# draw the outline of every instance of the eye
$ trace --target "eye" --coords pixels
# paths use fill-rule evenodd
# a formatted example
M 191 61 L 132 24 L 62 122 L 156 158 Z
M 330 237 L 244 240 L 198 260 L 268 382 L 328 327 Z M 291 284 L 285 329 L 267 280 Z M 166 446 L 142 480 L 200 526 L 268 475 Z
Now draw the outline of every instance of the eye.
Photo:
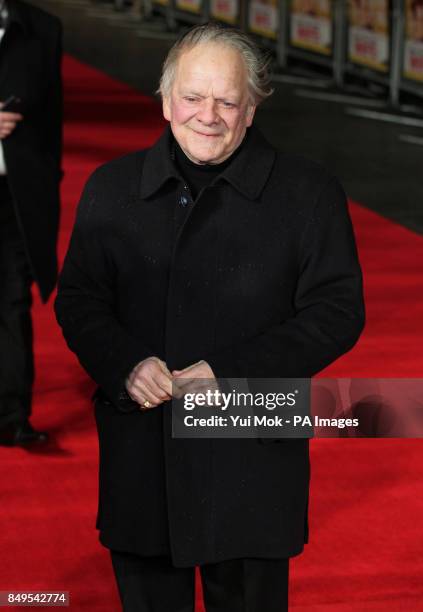
M 184 99 L 186 101 L 192 103 L 196 102 L 198 99 L 193 96 L 185 96 Z
M 222 103 L 224 107 L 225 108 L 229 108 L 227 109 L 234 108 L 235 108 L 236 105 L 233 103 L 227 101 L 223 101 Z

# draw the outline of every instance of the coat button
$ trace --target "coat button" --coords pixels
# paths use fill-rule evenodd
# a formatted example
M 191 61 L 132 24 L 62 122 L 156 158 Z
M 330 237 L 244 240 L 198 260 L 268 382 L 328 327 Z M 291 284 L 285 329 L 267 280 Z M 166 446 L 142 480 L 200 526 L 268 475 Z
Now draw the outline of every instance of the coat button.
M 186 206 L 188 205 L 189 201 L 188 197 L 187 197 L 184 195 L 182 195 L 179 199 L 179 204 L 185 207 Z

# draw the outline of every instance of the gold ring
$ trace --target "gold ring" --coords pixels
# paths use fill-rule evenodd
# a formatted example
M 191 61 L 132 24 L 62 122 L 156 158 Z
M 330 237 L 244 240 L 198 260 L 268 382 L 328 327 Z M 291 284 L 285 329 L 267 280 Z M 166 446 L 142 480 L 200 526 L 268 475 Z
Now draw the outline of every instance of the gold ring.
M 151 407 L 151 403 L 147 400 L 143 403 L 143 407 L 147 409 Z

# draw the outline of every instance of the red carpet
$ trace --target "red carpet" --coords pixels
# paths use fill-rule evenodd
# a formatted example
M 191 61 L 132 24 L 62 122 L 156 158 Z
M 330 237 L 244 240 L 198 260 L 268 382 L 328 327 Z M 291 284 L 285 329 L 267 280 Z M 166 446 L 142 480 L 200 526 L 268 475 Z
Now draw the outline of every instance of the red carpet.
M 72 611 L 113 612 L 120 610 L 107 552 L 98 543 L 94 527 L 97 489 L 97 443 L 89 397 L 92 385 L 66 348 L 53 317 L 51 302 L 43 308 L 35 295 L 35 324 L 37 375 L 33 424 L 50 431 L 54 440 L 46 450 L 37 453 L 16 449 L 0 449 L 0 518 L 0 590 L 69 590 Z M 312 443 L 311 543 L 303 555 L 291 563 L 291 608 L 296 611 L 331 612 L 400 611 L 423 610 L 423 446 L 419 440 L 317 440 Z M 368 327 L 356 348 L 326 371 L 327 375 L 349 376 L 422 377 L 423 367 L 423 239 L 359 206 L 351 205 L 365 277 Z M 101 162 L 153 143 L 163 126 L 158 103 L 66 57 L 64 68 L 66 87 L 65 172 L 60 253 L 63 258 L 74 216 L 75 205 L 87 175 Z

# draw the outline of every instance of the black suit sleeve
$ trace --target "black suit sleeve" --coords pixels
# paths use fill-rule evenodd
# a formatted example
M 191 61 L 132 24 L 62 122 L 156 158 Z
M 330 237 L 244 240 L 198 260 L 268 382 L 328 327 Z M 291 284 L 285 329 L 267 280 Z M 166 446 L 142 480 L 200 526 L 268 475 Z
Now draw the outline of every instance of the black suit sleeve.
M 63 129 L 63 91 L 61 67 L 62 65 L 62 26 L 60 20 L 55 20 L 56 23 L 55 34 L 52 47 L 49 85 L 47 93 L 45 106 L 46 128 L 46 145 L 49 153 L 54 160 L 61 178 L 63 176 L 62 165 Z
M 345 194 L 338 181 L 334 178 L 328 182 L 319 196 L 302 238 L 299 275 L 294 302 L 295 316 L 240 344 L 204 357 L 218 377 L 245 377 L 258 378 L 311 377 L 354 346 L 364 326 L 364 306 L 362 288 L 362 278 L 351 221 L 349 216 Z
M 152 354 L 148 347 L 140 345 L 118 320 L 115 310 L 115 294 L 113 264 L 104 250 L 101 238 L 104 216 L 101 192 L 97 185 L 98 170 L 87 183 L 79 203 L 76 221 L 58 285 L 58 292 L 55 304 L 55 312 L 69 348 L 75 353 L 83 367 L 105 394 L 121 411 L 128 412 L 138 408 L 137 404 L 130 399 L 125 388 L 125 380 L 135 365 Z

